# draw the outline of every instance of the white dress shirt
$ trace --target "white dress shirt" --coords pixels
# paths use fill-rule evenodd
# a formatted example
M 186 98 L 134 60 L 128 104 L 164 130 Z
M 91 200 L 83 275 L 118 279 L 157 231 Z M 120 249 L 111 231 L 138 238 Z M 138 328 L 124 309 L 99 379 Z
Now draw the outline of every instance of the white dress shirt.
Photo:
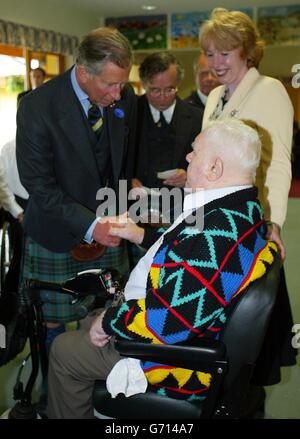
M 13 217 L 17 218 L 19 214 L 23 212 L 22 207 L 17 203 L 15 199 L 15 195 L 16 195 L 24 199 L 28 199 L 28 193 L 22 185 L 20 181 L 17 165 L 16 158 L 16 144 L 15 139 L 8 142 L 1 148 L 0 155 L 0 202 L 1 206 L 3 206 L 5 210 L 9 211 Z
M 172 119 L 176 104 L 176 98 L 173 103 L 170 107 L 163 111 L 162 112 L 167 123 L 170 124 Z M 158 122 L 160 118 L 160 111 L 158 110 L 149 103 L 150 110 L 154 121 L 154 123 L 158 123 Z

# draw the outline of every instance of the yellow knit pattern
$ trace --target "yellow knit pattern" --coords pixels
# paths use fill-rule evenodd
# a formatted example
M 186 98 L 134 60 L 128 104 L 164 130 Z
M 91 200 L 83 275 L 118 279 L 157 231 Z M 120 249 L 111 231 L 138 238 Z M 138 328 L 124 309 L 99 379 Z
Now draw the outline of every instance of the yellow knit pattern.
M 254 267 L 248 279 L 240 288 L 233 297 L 237 295 L 243 290 L 248 287 L 248 285 L 264 275 L 266 272 L 266 262 L 267 266 L 272 264 L 274 261 L 274 256 L 270 249 L 277 254 L 278 250 L 277 246 L 273 241 L 269 241 L 265 247 L 261 251 L 257 259 Z
M 151 343 L 157 344 L 161 344 L 161 342 L 147 329 L 146 322 L 146 318 L 145 299 L 138 299 L 137 303 L 141 311 L 137 313 L 134 318 L 132 322 L 128 325 L 128 329 L 132 332 L 133 332 L 143 337 L 148 339 Z

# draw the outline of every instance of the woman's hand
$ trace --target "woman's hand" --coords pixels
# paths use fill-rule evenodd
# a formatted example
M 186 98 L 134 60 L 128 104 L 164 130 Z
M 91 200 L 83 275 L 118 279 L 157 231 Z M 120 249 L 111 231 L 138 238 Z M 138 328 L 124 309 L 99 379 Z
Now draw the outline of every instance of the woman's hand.
M 284 262 L 286 255 L 286 253 L 284 245 L 281 238 L 280 231 L 280 226 L 275 223 L 271 223 L 271 222 L 267 224 L 267 236 L 266 234 L 267 239 L 272 241 L 276 243 L 278 247 L 282 261 L 283 262 Z

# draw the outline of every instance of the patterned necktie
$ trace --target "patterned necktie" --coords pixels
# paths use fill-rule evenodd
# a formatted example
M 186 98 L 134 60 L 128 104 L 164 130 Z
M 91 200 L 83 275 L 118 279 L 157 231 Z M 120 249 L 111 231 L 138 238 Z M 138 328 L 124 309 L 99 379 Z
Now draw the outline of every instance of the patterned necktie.
M 165 118 L 162 111 L 161 113 L 160 111 L 160 117 L 158 122 L 157 123 L 157 127 L 162 128 L 166 128 L 168 125 Z
M 101 130 L 103 123 L 103 117 L 100 108 L 95 104 L 91 104 L 88 110 L 88 120 L 90 125 L 92 129 L 95 133 L 97 137 L 98 138 L 99 138 Z

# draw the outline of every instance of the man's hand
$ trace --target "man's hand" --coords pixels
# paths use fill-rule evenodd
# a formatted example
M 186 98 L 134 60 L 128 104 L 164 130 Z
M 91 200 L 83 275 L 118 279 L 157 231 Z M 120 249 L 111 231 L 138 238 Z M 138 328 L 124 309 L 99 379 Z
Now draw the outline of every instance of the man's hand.
M 136 178 L 133 178 L 132 181 L 132 188 L 139 188 L 143 186 L 140 180 Z
M 105 315 L 105 311 L 98 316 L 97 316 L 92 325 L 89 333 L 90 335 L 90 339 L 93 344 L 98 347 L 104 347 L 109 341 L 111 337 L 107 335 L 104 331 L 102 327 L 102 323 L 104 315 Z
M 136 225 L 132 219 L 130 218 L 126 218 L 126 222 L 120 223 L 118 223 L 117 227 L 112 227 L 110 230 L 110 234 L 113 236 L 121 238 L 128 240 L 133 243 L 137 244 L 141 244 L 144 238 L 144 229 Z M 125 219 L 125 215 L 124 213 L 124 217 Z
M 110 247 L 116 247 L 120 245 L 121 239 L 120 237 L 110 235 L 110 231 L 112 227 L 117 227 L 118 222 L 122 221 L 123 215 L 118 216 L 120 217 L 104 217 L 99 220 L 98 221 L 94 229 L 92 237 L 97 242 L 103 245 Z
M 286 253 L 285 248 L 280 235 L 280 227 L 275 223 L 268 223 L 267 226 L 267 236 L 266 234 L 267 239 L 273 241 L 277 244 L 280 254 L 282 261 L 283 262 L 284 262 L 286 255 Z
M 187 177 L 187 174 L 185 170 L 183 169 L 177 169 L 177 173 L 174 175 L 164 180 L 163 182 L 165 185 L 183 188 L 185 185 Z

